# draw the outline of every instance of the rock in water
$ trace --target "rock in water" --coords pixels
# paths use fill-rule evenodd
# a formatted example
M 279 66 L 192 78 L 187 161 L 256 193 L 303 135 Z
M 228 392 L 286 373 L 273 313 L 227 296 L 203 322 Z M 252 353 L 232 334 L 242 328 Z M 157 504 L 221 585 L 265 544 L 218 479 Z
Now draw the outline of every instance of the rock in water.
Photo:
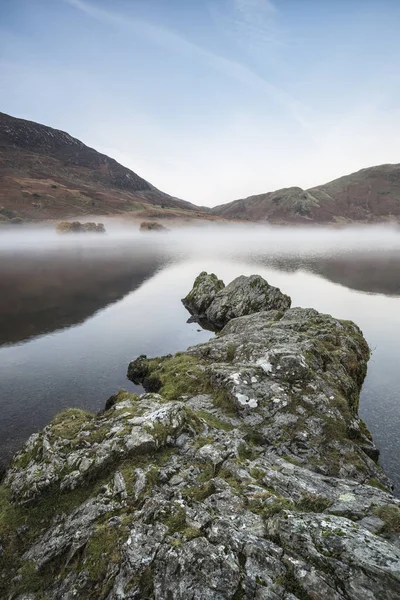
M 57 233 L 63 234 L 68 233 L 78 233 L 91 232 L 104 233 L 106 232 L 105 227 L 103 223 L 99 223 L 97 224 L 93 222 L 82 223 L 78 221 L 70 222 L 64 221 L 56 224 L 56 229 Z
M 280 299 L 280 310 L 265 310 L 252 300 L 258 312 L 232 319 L 212 340 L 173 356 L 149 359 L 142 355 L 129 366 L 128 376 L 157 393 L 136 395 L 121 391 L 108 400 L 106 409 L 96 416 L 74 408 L 59 415 L 42 432 L 33 435 L 10 463 L 0 489 L 0 597 L 20 600 L 67 599 L 247 600 L 392 600 L 400 597 L 400 502 L 391 493 L 390 482 L 376 460 L 378 454 L 366 426 L 358 417 L 358 400 L 370 353 L 358 326 L 306 308 L 281 309 L 290 301 Z M 225 315 L 235 315 L 236 308 L 224 300 Z
M 140 224 L 140 231 L 152 231 L 167 232 L 168 228 L 157 222 L 147 221 L 145 221 Z
M 224 282 L 218 278 L 215 274 L 203 272 L 196 278 L 191 291 L 182 301 L 182 302 L 189 312 L 200 319 L 206 319 L 207 315 L 207 311 L 217 294 L 225 288 Z
M 279 289 L 272 286 L 260 276 L 256 275 L 238 277 L 227 286 L 213 274 L 202 273 L 196 278 L 192 290 L 182 301 L 184 305 L 199 322 L 208 325 L 217 330 L 222 329 L 231 319 L 273 309 L 283 311 L 289 308 L 291 304 L 290 297 L 282 293 Z

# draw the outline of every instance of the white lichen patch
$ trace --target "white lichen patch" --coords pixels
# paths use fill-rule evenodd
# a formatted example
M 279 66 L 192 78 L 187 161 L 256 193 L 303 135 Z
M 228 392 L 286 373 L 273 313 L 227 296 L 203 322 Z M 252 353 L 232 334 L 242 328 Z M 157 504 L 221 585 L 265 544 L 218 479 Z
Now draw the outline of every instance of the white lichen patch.
M 235 395 L 239 403 L 243 406 L 247 406 L 251 408 L 257 408 L 258 404 L 256 399 L 250 399 L 247 395 L 239 393 Z
M 261 358 L 257 360 L 256 365 L 262 368 L 262 370 L 266 373 L 270 373 L 272 372 L 273 366 L 269 360 L 269 358 L 267 354 L 264 358 Z
M 356 500 L 356 496 L 354 494 L 348 493 L 346 493 L 341 495 L 340 494 L 339 499 L 340 501 L 351 502 Z

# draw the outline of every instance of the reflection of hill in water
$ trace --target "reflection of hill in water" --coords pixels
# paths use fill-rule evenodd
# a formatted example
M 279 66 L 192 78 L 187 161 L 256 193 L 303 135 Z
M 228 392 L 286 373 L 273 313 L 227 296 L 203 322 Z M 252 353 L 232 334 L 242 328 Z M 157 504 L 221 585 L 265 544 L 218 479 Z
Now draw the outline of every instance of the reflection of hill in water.
M 139 246 L 121 246 L 109 248 L 87 247 L 60 249 L 52 252 L 14 253 L 2 254 L 0 262 L 0 344 L 20 342 L 29 338 L 81 323 L 97 311 L 118 300 L 138 287 L 156 271 L 166 260 L 167 250 L 163 248 L 164 256 L 147 246 L 142 252 Z M 369 254 L 362 252 L 341 253 L 334 256 L 277 256 L 273 257 L 260 253 L 240 256 L 253 264 L 267 265 L 285 271 L 307 270 L 328 280 L 359 291 L 389 295 L 400 295 L 400 252 L 381 251 Z
M 371 293 L 376 293 L 393 296 L 400 295 L 400 252 L 383 251 L 378 254 L 352 253 L 328 257 L 274 257 L 270 258 L 260 257 L 255 260 L 263 265 L 267 264 L 280 270 L 289 271 L 295 271 L 301 269 L 307 270 L 328 280 L 354 290 Z
M 102 308 L 120 299 L 125 295 L 139 286 L 152 275 L 163 262 L 160 256 L 155 253 L 138 254 L 134 255 L 127 248 L 109 249 L 103 252 L 97 248 L 80 249 L 59 251 L 55 253 L 15 254 L 4 257 L 0 262 L 0 344 L 20 342 L 34 336 L 43 334 L 80 323 Z

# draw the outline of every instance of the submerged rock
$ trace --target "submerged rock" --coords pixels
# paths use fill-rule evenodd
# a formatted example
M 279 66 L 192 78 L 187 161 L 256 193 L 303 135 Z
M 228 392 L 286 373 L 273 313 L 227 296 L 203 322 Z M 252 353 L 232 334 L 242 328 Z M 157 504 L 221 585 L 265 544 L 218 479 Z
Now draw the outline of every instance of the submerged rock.
M 96 599 L 217 600 L 255 599 L 278 600 L 328 599 L 337 600 L 391 600 L 400 597 L 400 502 L 391 493 L 389 480 L 377 462 L 377 451 L 366 427 L 358 416 L 358 401 L 370 350 L 357 326 L 310 309 L 292 308 L 277 294 L 281 307 L 234 318 L 237 307 L 228 303 L 238 296 L 232 291 L 221 304 L 228 323 L 214 339 L 175 355 L 150 359 L 142 355 L 129 365 L 128 377 L 155 392 L 138 395 L 120 392 L 108 399 L 106 409 L 96 416 L 74 409 L 61 414 L 41 432 L 32 436 L 11 462 L 1 487 L 0 521 L 0 596 L 6 598 Z M 220 280 L 201 273 L 198 292 L 187 302 L 204 310 L 206 297 L 219 295 Z M 200 293 L 200 285 L 209 287 L 209 294 Z
M 200 323 L 205 322 L 215 329 L 220 331 L 231 319 L 263 311 L 274 310 L 284 311 L 290 307 L 291 303 L 290 297 L 282 293 L 279 289 L 272 286 L 260 276 L 256 275 L 238 277 L 227 286 L 213 274 L 202 273 L 196 278 L 192 291 L 181 301 L 193 316 L 197 317 Z

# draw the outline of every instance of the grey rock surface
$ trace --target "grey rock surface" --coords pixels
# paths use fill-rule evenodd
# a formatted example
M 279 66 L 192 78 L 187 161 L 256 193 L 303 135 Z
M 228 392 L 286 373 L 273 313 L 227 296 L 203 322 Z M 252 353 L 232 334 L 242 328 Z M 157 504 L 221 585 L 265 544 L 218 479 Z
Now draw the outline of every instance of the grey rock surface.
M 185 307 L 201 322 L 209 323 L 210 327 L 220 331 L 231 319 L 263 311 L 274 310 L 284 311 L 290 307 L 291 303 L 290 297 L 284 294 L 277 288 L 270 285 L 260 275 L 242 276 L 238 277 L 225 287 L 222 281 L 218 279 L 216 275 L 203 272 L 196 278 L 192 290 L 182 301 Z
M 195 315 L 200 318 L 206 318 L 207 309 L 208 309 L 215 297 L 225 286 L 224 282 L 218 278 L 214 273 L 210 274 L 203 272 L 196 278 L 192 289 L 184 299 L 182 299 L 182 302 L 192 315 Z
M 261 310 L 238 318 L 228 305 L 229 322 L 213 339 L 177 355 L 151 359 L 141 356 L 131 364 L 128 373 L 146 387 L 159 390 L 139 396 L 121 391 L 107 401 L 106 410 L 96 415 L 73 409 L 60 414 L 43 431 L 32 436 L 10 464 L 0 488 L 0 597 L 10 600 L 98 600 L 238 600 L 400 600 L 400 501 L 392 495 L 390 482 L 377 461 L 378 452 L 366 427 L 358 415 L 359 394 L 366 372 L 369 348 L 357 326 L 310 309 Z

